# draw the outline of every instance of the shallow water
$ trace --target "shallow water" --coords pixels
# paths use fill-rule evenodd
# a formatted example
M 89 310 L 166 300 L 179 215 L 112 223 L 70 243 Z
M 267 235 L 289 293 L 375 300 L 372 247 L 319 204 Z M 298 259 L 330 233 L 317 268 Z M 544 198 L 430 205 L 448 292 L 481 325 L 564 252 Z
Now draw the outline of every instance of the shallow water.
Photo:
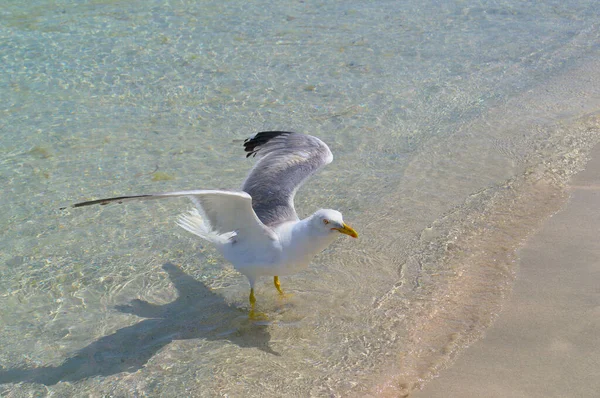
M 329 3 L 307 1 L 284 5 L 267 2 L 127 2 L 98 0 L 85 3 L 11 2 L 0 11 L 1 182 L 0 293 L 0 394 L 8 396 L 48 395 L 189 396 L 401 395 L 421 386 L 483 331 L 496 315 L 513 280 L 513 252 L 520 242 L 563 203 L 563 183 L 585 163 L 587 150 L 599 140 L 597 115 L 600 101 L 598 12 L 593 1 L 523 4 L 519 2 L 401 3 L 388 1 Z M 81 200 L 124 194 L 198 188 L 237 188 L 252 164 L 240 149 L 242 138 L 264 129 L 296 130 L 320 136 L 333 150 L 335 161 L 302 188 L 295 201 L 301 216 L 321 207 L 337 208 L 360 234 L 360 240 L 341 239 L 317 258 L 309 270 L 281 281 L 293 297 L 282 302 L 267 279 L 256 290 L 260 309 L 269 314 L 269 322 L 253 325 L 246 319 L 248 284 L 210 248 L 175 225 L 177 215 L 191 206 L 184 200 L 59 211 L 60 207 Z

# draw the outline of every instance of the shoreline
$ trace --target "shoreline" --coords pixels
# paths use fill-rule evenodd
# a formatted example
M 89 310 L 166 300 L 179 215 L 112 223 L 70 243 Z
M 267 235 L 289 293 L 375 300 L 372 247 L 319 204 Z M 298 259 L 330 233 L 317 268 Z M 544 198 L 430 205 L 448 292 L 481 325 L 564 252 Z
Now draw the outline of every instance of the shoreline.
M 461 353 L 456 362 L 412 396 L 417 397 L 503 397 L 509 395 L 513 397 L 592 396 L 600 389 L 600 379 L 596 376 L 600 371 L 600 300 L 596 283 L 600 274 L 600 197 L 600 146 L 596 146 L 590 153 L 590 159 L 584 170 L 575 175 L 567 186 L 571 197 L 559 212 L 544 222 L 542 226 L 518 251 L 519 268 L 513 291 L 496 321 L 486 332 L 483 338 Z

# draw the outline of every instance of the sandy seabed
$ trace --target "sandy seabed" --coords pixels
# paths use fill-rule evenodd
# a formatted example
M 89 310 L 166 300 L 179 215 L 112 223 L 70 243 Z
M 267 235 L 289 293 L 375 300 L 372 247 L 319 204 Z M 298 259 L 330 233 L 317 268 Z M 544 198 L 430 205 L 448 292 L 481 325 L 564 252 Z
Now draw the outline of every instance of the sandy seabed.
M 596 397 L 600 387 L 600 284 L 600 183 L 600 146 L 591 153 L 592 159 L 584 170 L 574 177 L 569 187 L 571 196 L 565 207 L 558 213 L 546 221 L 540 231 L 531 237 L 519 253 L 519 268 L 513 293 L 496 322 L 487 332 L 485 337 L 463 352 L 455 364 L 413 396 L 421 397 Z

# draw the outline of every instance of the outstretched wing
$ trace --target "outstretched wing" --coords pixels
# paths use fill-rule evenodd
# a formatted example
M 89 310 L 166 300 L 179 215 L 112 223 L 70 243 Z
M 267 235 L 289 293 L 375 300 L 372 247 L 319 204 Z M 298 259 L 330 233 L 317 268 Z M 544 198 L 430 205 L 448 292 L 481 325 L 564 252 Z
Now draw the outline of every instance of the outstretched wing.
M 274 233 L 260 221 L 252 208 L 252 199 L 246 192 L 218 190 L 189 190 L 183 191 L 118 197 L 88 201 L 75 204 L 71 207 L 79 207 L 98 204 L 105 205 L 113 202 L 120 203 L 137 200 L 148 200 L 178 197 L 188 197 L 194 204 L 202 218 L 209 222 L 204 227 L 208 233 L 224 234 L 230 232 L 235 232 L 237 236 L 242 237 L 264 236 L 273 237 Z
M 304 181 L 322 167 L 328 164 L 334 159 L 329 147 L 319 139 L 312 136 L 298 133 L 278 131 L 259 132 L 245 141 L 244 146 L 247 156 L 254 156 L 259 158 L 242 185 L 242 190 L 248 193 L 252 198 L 252 204 L 254 211 L 260 220 L 267 226 L 273 226 L 284 222 L 298 219 L 293 202 L 295 193 Z

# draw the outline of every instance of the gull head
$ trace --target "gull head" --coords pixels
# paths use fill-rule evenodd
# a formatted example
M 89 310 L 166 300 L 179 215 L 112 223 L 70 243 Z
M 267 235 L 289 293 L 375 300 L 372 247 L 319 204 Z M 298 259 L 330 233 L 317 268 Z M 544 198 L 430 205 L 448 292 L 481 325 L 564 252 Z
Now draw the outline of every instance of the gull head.
M 335 233 L 340 233 L 348 235 L 354 238 L 358 237 L 357 232 L 343 221 L 342 214 L 338 211 L 330 209 L 321 209 L 314 213 L 311 220 L 314 228 L 324 235 Z

